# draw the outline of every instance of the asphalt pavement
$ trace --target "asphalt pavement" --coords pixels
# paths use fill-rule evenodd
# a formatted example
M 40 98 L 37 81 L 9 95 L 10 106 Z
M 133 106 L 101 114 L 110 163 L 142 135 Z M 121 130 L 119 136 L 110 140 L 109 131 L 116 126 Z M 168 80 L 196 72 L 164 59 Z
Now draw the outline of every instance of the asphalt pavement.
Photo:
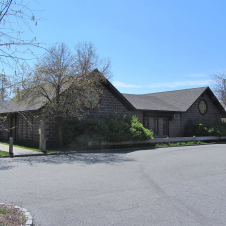
M 18 205 L 27 209 L 31 214 L 36 226 L 58 226 L 66 225 L 79 226 L 100 226 L 115 225 L 136 226 L 140 225 L 145 226 L 155 225 L 160 226 L 170 225 L 177 226 L 181 225 L 186 226 L 213 226 L 226 225 L 226 144 L 218 144 L 214 145 L 208 145 L 185 147 L 174 147 L 145 150 L 140 150 L 124 153 L 73 154 L 54 156 L 36 156 L 19 158 L 0 158 L 0 202 Z

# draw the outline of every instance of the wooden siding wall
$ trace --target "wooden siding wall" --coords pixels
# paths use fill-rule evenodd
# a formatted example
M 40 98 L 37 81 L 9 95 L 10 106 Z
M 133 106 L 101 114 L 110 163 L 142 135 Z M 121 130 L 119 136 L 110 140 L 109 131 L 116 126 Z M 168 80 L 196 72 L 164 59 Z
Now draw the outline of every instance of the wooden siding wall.
M 0 140 L 8 140 L 11 135 L 16 141 L 39 141 L 39 135 L 38 131 L 39 127 L 39 122 L 41 118 L 41 113 L 38 111 L 35 112 L 24 113 L 22 112 L 20 113 L 8 114 L 6 121 L 4 122 L 4 126 L 3 130 L 0 131 Z M 11 121 L 16 122 L 12 125 Z
M 112 113 L 114 113 L 118 115 L 123 115 L 128 114 L 128 111 L 124 106 L 118 99 L 114 97 L 114 95 L 110 92 L 104 87 L 103 88 L 103 93 L 101 97 L 100 103 L 101 107 L 98 109 L 91 110 L 89 116 L 96 118 L 104 118 L 108 116 Z
M 205 92 L 204 97 L 202 97 L 202 96 L 197 99 L 193 105 L 189 108 L 187 112 L 183 113 L 182 112 L 181 123 L 181 130 L 184 131 L 184 129 L 189 120 L 202 120 L 212 122 L 220 122 L 221 120 L 221 116 L 218 110 L 206 93 Z M 198 105 L 201 99 L 204 99 L 206 102 L 208 106 L 208 109 L 206 114 L 204 115 L 199 114 Z M 185 135 L 183 134 L 183 132 L 181 136 Z

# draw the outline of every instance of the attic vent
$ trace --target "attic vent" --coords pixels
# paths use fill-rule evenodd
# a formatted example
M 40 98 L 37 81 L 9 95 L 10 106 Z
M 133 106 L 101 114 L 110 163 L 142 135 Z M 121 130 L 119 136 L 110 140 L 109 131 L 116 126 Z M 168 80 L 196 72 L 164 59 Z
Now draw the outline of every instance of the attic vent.
M 179 114 L 174 114 L 174 119 L 179 119 L 180 118 Z

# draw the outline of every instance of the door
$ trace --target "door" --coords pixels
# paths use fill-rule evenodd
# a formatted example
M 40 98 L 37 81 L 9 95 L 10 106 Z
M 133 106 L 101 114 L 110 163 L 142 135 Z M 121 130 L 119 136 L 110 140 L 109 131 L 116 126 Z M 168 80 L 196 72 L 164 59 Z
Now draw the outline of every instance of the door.
M 159 121 L 156 117 L 154 120 L 154 135 L 159 135 Z
M 168 119 L 163 119 L 163 135 L 167 135 L 168 137 Z

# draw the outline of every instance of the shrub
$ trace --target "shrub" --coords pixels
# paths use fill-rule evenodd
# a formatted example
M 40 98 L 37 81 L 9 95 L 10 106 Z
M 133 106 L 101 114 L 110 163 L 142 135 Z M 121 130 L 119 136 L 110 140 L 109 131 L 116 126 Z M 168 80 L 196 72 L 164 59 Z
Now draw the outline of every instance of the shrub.
M 63 144 L 66 145 L 70 144 L 76 136 L 77 136 L 82 133 L 83 133 L 84 127 L 83 128 L 83 123 L 77 119 L 70 119 L 72 120 L 68 120 L 63 123 L 63 129 L 62 127 L 63 132 L 62 134 Z
M 126 141 L 131 139 L 131 135 L 129 130 L 131 125 L 131 118 L 126 116 L 118 116 L 114 114 L 113 113 L 110 117 L 105 119 L 104 122 L 108 128 L 108 132 L 106 135 L 106 141 L 113 142 L 117 142 Z
M 153 132 L 152 132 L 149 130 L 143 127 L 143 125 L 139 122 L 137 117 L 135 116 L 133 116 L 131 122 L 130 132 L 131 134 L 132 140 L 146 140 L 153 139 Z
M 108 118 L 101 120 L 92 119 L 81 122 L 77 120 L 73 119 L 74 120 L 65 121 L 63 127 L 63 145 L 67 145 L 74 141 L 77 143 L 84 145 L 88 141 L 94 141 L 100 144 L 103 141 L 115 142 L 119 142 L 131 140 L 148 140 L 153 138 L 153 133 L 147 129 L 145 129 L 141 123 L 140 124 L 136 116 L 131 117 L 125 116 L 118 116 L 112 113 Z
M 203 121 L 189 121 L 186 126 L 185 129 L 185 136 L 226 136 L 226 123 L 224 122 L 215 123 L 215 124 L 209 122 Z

